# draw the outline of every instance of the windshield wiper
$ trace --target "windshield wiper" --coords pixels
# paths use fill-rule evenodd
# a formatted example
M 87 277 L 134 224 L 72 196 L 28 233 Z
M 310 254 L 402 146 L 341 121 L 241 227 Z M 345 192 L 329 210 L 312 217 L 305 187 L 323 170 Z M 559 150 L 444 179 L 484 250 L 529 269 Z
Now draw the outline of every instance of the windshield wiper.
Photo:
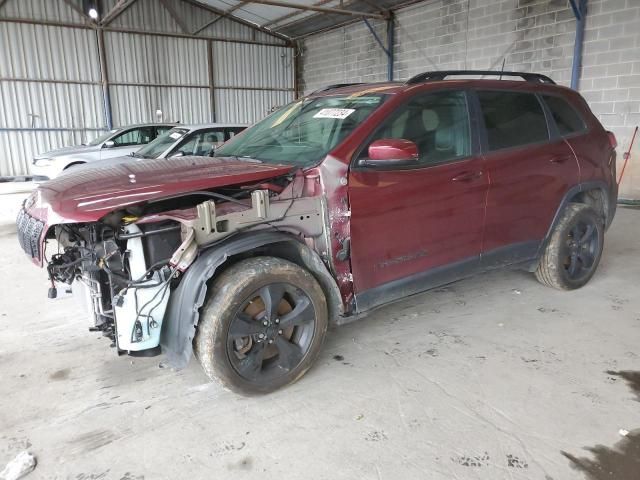
M 214 156 L 217 158 L 230 158 L 236 161 L 246 161 L 256 163 L 265 163 L 263 160 L 256 158 L 248 156 L 243 156 L 233 155 L 225 154 L 227 155 Z

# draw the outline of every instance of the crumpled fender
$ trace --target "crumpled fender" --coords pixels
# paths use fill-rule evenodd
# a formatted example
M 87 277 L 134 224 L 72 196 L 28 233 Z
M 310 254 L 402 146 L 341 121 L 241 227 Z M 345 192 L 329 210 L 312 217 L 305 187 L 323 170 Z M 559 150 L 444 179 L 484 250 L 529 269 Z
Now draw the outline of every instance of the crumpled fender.
M 179 285 L 172 293 L 169 300 L 162 329 L 160 343 L 170 365 L 175 368 L 184 368 L 188 363 L 193 353 L 192 344 L 199 318 L 199 310 L 204 304 L 207 292 L 207 283 L 214 275 L 216 271 L 230 257 L 268 244 L 285 243 L 295 250 L 301 260 L 319 282 L 326 294 L 331 316 L 343 315 L 343 306 L 339 290 L 336 283 L 317 253 L 290 235 L 270 231 L 248 233 L 230 238 L 201 252 L 199 256 L 186 272 Z

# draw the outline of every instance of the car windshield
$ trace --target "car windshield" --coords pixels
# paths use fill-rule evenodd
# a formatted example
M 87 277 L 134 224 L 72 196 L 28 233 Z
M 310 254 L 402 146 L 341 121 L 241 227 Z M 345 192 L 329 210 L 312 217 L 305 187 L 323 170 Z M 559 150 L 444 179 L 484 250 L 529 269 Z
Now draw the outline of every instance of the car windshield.
M 87 144 L 85 145 L 92 146 L 96 146 L 102 143 L 114 135 L 114 133 L 118 132 L 118 129 L 113 129 L 102 135 L 98 136 L 98 137 Z
M 362 95 L 356 94 L 348 96 L 332 96 L 298 100 L 282 108 L 217 149 L 215 153 L 218 157 L 230 156 L 256 159 L 268 163 L 284 163 L 307 167 L 316 163 L 331 151 L 384 101 L 385 95 Z
M 184 137 L 189 131 L 187 128 L 174 128 L 159 136 L 151 142 L 137 151 L 134 155 L 135 157 L 151 159 L 158 158 L 163 153 L 172 145 Z

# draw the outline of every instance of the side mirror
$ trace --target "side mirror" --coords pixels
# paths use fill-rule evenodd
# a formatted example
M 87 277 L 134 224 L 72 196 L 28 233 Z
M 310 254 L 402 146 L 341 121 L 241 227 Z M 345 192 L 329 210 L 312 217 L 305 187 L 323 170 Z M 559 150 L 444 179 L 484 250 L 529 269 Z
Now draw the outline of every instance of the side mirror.
M 184 152 L 180 151 L 178 151 L 169 155 L 170 159 L 171 158 L 183 157 L 184 156 Z
M 115 146 L 115 142 L 111 140 L 107 140 L 103 145 L 103 148 L 113 148 Z
M 368 149 L 368 158 L 359 161 L 359 166 L 376 167 L 393 167 L 417 165 L 419 160 L 419 155 L 417 146 L 414 142 L 404 139 L 381 139 L 372 142 Z

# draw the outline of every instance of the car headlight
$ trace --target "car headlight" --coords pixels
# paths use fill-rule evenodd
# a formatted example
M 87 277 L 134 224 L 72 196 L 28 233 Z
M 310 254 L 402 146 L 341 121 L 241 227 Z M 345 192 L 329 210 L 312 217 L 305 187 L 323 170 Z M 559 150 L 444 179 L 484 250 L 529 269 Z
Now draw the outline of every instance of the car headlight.
M 32 161 L 33 165 L 41 167 L 50 166 L 52 162 L 52 160 L 48 158 L 37 158 Z

